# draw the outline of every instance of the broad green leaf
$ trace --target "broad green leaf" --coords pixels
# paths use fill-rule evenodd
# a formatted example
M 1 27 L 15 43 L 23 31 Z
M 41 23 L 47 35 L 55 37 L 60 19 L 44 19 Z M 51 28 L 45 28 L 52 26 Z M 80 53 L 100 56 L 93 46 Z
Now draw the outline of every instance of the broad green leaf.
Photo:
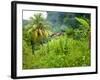
M 85 27 L 88 28 L 89 28 L 89 24 L 85 19 L 76 17 L 75 19 L 81 24 Z

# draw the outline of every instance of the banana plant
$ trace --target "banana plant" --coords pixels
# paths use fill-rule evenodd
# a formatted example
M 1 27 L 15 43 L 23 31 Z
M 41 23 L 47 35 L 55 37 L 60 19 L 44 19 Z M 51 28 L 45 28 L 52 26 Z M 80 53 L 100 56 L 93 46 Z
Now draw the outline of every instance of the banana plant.
M 90 28 L 91 30 L 90 25 L 90 21 L 88 19 L 80 18 L 76 17 L 75 19 L 83 26 L 84 30 L 84 33 L 85 31 L 89 41 L 89 49 L 91 46 L 91 32 Z

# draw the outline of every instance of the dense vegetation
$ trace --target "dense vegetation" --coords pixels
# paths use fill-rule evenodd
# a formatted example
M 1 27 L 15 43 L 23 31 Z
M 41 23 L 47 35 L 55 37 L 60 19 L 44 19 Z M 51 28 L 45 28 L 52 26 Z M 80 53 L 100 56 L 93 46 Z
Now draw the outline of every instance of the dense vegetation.
M 42 14 L 38 14 L 32 15 L 35 17 L 31 17 L 27 24 L 26 23 L 23 27 L 23 69 L 46 68 L 51 68 L 68 67 L 73 67 L 86 66 L 90 66 L 91 61 L 90 60 L 90 48 L 91 50 L 90 44 L 91 46 L 90 41 L 91 41 L 90 38 L 90 18 L 88 17 L 83 17 L 88 15 L 84 14 L 81 14 L 77 13 L 76 16 L 73 17 L 74 21 L 74 23 L 72 24 L 69 17 L 65 15 L 64 16 L 62 19 L 64 24 L 64 26 L 62 30 L 59 26 L 56 32 L 56 30 L 57 26 L 53 27 L 52 27 L 53 25 L 51 21 L 43 18 Z M 74 24 L 78 25 L 76 26 L 71 26 Z M 68 23 L 68 24 L 65 23 L 69 22 Z M 71 23 L 72 25 L 70 25 Z

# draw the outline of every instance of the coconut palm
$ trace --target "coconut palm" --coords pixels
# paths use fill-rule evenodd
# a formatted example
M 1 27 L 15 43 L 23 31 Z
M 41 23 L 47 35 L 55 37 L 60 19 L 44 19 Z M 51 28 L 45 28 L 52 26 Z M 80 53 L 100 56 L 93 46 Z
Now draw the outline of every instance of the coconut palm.
M 47 36 L 48 38 L 49 32 L 49 26 L 50 28 L 48 21 L 47 23 L 46 18 L 45 20 L 40 12 L 39 14 L 35 14 L 34 16 L 30 18 L 30 26 L 31 26 L 28 31 L 28 33 L 29 33 L 31 37 L 31 41 L 33 53 L 34 53 L 34 45 L 37 44 L 43 44 L 43 41 L 46 40 Z

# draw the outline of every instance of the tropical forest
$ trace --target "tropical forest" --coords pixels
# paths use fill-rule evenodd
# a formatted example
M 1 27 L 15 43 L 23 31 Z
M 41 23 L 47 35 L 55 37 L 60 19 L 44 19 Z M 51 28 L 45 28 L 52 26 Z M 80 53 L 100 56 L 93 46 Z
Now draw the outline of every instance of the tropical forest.
M 88 13 L 78 13 L 64 12 L 46 11 L 31 11 L 31 13 L 33 14 L 28 17 L 30 18 L 24 18 L 26 15 L 27 17 L 29 11 L 23 11 L 23 13 L 27 12 L 27 14 L 27 15 L 23 14 L 23 20 L 22 19 L 23 24 L 22 29 L 22 55 L 22 68 L 25 69 L 36 69 L 47 68 L 51 68 L 76 67 L 83 67 L 90 66 L 91 64 L 91 53 L 90 55 L 91 47 L 91 21 L 91 15 Z

